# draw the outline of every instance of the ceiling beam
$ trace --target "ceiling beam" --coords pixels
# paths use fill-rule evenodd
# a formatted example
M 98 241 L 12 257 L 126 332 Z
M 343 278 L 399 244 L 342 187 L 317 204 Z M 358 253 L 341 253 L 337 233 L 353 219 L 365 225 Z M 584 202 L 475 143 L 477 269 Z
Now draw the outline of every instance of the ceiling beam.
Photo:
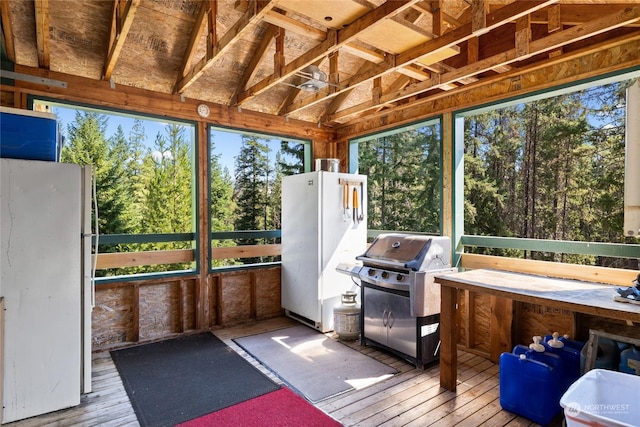
M 334 96 L 341 91 L 358 85 L 390 72 L 399 72 L 399 68 L 412 64 L 427 55 L 436 54 L 453 47 L 464 41 L 477 36 L 473 31 L 471 22 L 440 36 L 397 55 L 387 55 L 384 62 L 380 63 L 374 67 L 370 67 L 366 70 L 361 70 L 349 79 L 341 82 L 341 87 L 335 94 L 321 93 L 310 96 L 291 105 L 287 110 L 289 114 L 298 110 L 309 107 L 323 101 L 328 97 Z M 548 6 L 557 2 L 559 0 L 548 0 L 544 1 L 531 1 L 515 2 L 507 5 L 486 17 L 487 25 L 479 29 L 477 33 L 485 33 L 525 16 L 531 12 Z
M 114 0 L 113 5 L 109 42 L 107 48 L 105 63 L 102 75 L 103 80 L 108 80 L 110 79 L 131 26 L 138 7 L 142 0 Z
M 257 24 L 262 21 L 264 16 L 273 6 L 273 2 L 270 0 L 266 2 L 260 1 L 252 0 L 248 9 L 242 16 L 216 44 L 207 49 L 207 54 L 189 69 L 182 70 L 175 88 L 175 93 L 181 93 L 188 89 L 195 81 L 236 43 L 241 41 L 243 35 L 253 27 L 251 24 Z
M 457 45 L 464 41 L 488 32 L 513 21 L 537 10 L 539 10 L 558 2 L 560 0 L 549 0 L 541 1 L 524 1 L 511 3 L 486 16 L 486 26 L 481 28 L 475 33 L 470 22 L 449 32 L 439 37 L 411 49 L 398 55 L 397 63 L 403 63 L 412 62 L 419 59 L 424 56 L 434 54 Z
M 561 19 L 561 25 L 578 25 L 598 18 L 611 13 L 621 11 L 633 5 L 626 3 L 613 3 L 601 4 L 558 4 L 559 11 L 558 15 Z M 531 20 L 532 24 L 547 24 L 553 17 L 544 11 L 539 11 L 531 14 Z M 640 26 L 640 23 L 633 23 L 629 26 Z
M 272 42 L 278 33 L 279 29 L 275 26 L 270 24 L 265 24 L 267 25 L 264 33 L 260 39 L 260 43 L 252 54 L 242 76 L 237 85 L 235 92 L 231 98 L 230 105 L 234 105 L 236 102 L 236 98 L 239 93 L 245 90 L 247 85 L 255 76 L 259 70 L 259 66 L 263 61 Z
M 311 26 L 294 19 L 282 13 L 277 12 L 273 10 L 269 10 L 264 16 L 264 21 L 297 34 L 301 35 L 313 40 L 320 41 L 324 41 L 327 37 L 327 32 L 325 31 Z
M 532 93 L 571 84 L 578 81 L 628 69 L 637 65 L 640 58 L 640 30 L 634 33 L 606 40 L 596 45 L 592 45 L 555 58 L 551 58 L 512 71 L 505 75 L 495 75 L 479 82 L 472 87 L 462 87 L 452 92 L 440 92 L 428 97 L 420 97 L 413 102 L 399 103 L 393 110 L 369 114 L 360 120 L 357 119 L 337 128 L 337 140 L 346 140 L 364 134 L 413 122 L 418 118 L 438 112 L 453 111 L 477 106 L 492 102 L 518 97 L 526 97 Z
M 35 14 L 36 40 L 38 60 L 38 66 L 41 68 L 50 69 L 50 33 L 49 29 L 50 25 L 50 7 L 49 0 L 35 0 L 34 2 Z
M 203 0 L 200 4 L 199 13 L 194 24 L 186 50 L 183 59 L 180 69 L 183 71 L 178 75 L 181 79 L 183 76 L 183 72 L 190 67 L 197 49 L 197 45 L 204 30 L 207 26 L 213 27 L 208 23 L 215 20 L 215 11 L 215 0 Z M 208 33 L 215 33 L 211 28 Z
M 328 31 L 326 39 L 318 45 L 285 66 L 281 76 L 272 75 L 267 77 L 242 93 L 238 97 L 238 106 L 243 103 L 276 85 L 282 82 L 286 79 L 312 63 L 338 50 L 344 45 L 356 39 L 356 38 L 361 31 L 385 19 L 392 18 L 408 8 L 419 0 L 398 0 L 387 2 L 357 19 L 345 28 L 338 31 L 332 30 Z
M 554 50 L 567 44 L 575 42 L 640 20 L 640 7 L 627 8 L 621 12 L 611 14 L 578 26 L 571 27 L 562 31 L 557 31 L 547 36 L 529 43 L 527 54 L 518 57 L 518 50 L 514 48 L 445 73 L 441 75 L 436 75 L 430 80 L 410 85 L 402 90 L 385 94 L 381 99 L 381 103 L 393 102 L 411 97 L 431 89 L 435 89 L 443 85 L 487 71 L 497 66 L 507 65 L 534 55 Z M 339 112 L 328 118 L 332 121 L 343 119 L 344 117 L 362 113 L 364 111 L 377 108 L 368 101 Z
M 14 34 L 11 22 L 9 10 L 9 1 L 0 1 L 0 17 L 2 21 L 3 38 L 4 42 L 5 53 L 7 57 L 11 62 L 16 63 L 15 50 Z

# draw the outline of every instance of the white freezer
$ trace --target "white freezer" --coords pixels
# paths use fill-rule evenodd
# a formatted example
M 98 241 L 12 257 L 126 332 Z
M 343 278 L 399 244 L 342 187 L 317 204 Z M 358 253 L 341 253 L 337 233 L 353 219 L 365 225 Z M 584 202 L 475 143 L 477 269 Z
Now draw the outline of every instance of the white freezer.
M 339 273 L 335 269 L 339 263 L 355 263 L 355 257 L 364 253 L 366 249 L 367 227 L 366 209 L 367 203 L 366 191 L 367 187 L 366 176 L 362 175 L 318 171 L 288 176 L 283 179 L 282 194 L 282 306 L 287 314 L 323 332 L 333 330 L 333 308 L 340 303 L 340 295 L 348 290 L 358 290 L 349 276 Z M 352 221 L 353 193 L 354 187 L 358 194 L 364 219 L 359 222 Z M 343 201 L 344 188 L 340 183 L 341 178 L 355 184 L 349 186 L 348 198 L 349 210 L 345 216 Z M 361 193 L 360 181 L 365 191 Z

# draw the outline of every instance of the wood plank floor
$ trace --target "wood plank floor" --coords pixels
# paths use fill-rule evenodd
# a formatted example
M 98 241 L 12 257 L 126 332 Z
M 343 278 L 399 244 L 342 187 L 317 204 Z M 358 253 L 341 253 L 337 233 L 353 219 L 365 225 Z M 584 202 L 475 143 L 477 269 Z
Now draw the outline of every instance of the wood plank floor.
M 389 379 L 363 389 L 350 391 L 320 402 L 316 406 L 346 426 L 395 426 L 436 427 L 506 426 L 513 427 L 536 426 L 536 424 L 501 409 L 499 402 L 498 366 L 481 357 L 463 352 L 459 353 L 458 385 L 456 393 L 447 391 L 439 387 L 439 366 L 420 371 L 404 360 L 370 346 L 361 346 L 358 341 L 345 343 L 355 349 L 395 368 L 400 372 Z M 83 396 L 80 406 L 4 425 L 12 427 L 61 426 L 139 426 L 137 420 L 117 371 L 108 352 L 93 354 L 93 391 Z M 213 331 L 217 336 L 277 382 L 282 383 L 280 379 L 260 364 L 234 343 L 233 338 L 265 332 L 299 324 L 289 318 L 282 317 L 274 319 Z M 562 416 L 551 425 L 562 426 Z

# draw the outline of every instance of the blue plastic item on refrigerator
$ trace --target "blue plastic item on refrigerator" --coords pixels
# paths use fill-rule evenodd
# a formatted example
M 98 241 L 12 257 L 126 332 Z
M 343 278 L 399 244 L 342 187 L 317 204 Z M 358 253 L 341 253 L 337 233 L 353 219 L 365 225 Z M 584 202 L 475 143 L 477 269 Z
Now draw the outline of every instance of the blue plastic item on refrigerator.
M 56 116 L 52 114 L 2 107 L 0 113 L 0 157 L 7 158 L 47 161 L 58 161 L 58 137 Z
M 534 359 L 532 352 L 517 354 L 504 352 L 500 357 L 500 403 L 502 408 L 542 425 L 548 425 L 561 410 L 559 402 L 563 392 L 562 388 L 564 384 L 563 377 L 559 369 Z

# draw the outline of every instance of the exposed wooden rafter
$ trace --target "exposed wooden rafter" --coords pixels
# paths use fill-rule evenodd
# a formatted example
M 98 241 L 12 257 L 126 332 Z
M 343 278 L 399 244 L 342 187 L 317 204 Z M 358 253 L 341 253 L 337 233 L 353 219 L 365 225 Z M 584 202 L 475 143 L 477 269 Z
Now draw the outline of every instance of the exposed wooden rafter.
M 0 1 L 0 16 L 2 20 L 2 26 L 4 46 L 5 52 L 7 57 L 11 62 L 15 62 L 15 51 L 14 34 L 9 12 L 9 2 L 4 1 Z
M 334 0 L 314 1 L 286 0 L 196 0 L 188 2 L 127 0 L 80 2 L 54 2 L 50 0 L 1 0 L 0 7 L 3 34 L 2 59 L 38 70 L 38 77 L 47 78 L 53 71 L 100 80 L 112 90 L 115 84 L 166 94 L 180 100 L 179 110 L 193 112 L 190 103 L 206 102 L 211 109 L 218 104 L 226 114 L 240 115 L 252 111 L 269 115 L 280 124 L 302 121 L 318 129 L 329 126 L 339 130 L 352 123 L 374 123 L 377 117 L 401 117 L 415 113 L 410 110 L 394 115 L 412 106 L 473 91 L 490 81 L 503 81 L 537 64 L 568 61 L 574 52 L 612 40 L 621 45 L 640 32 L 637 0 Z M 318 91 L 302 91 L 295 86 L 304 80 L 294 80 L 310 65 L 316 65 L 329 79 Z M 16 96 L 10 103 L 21 105 L 25 97 Z M 630 70 L 639 65 L 631 62 Z
M 348 80 L 341 82 L 341 89 L 332 94 L 324 93 L 308 97 L 293 104 L 287 111 L 288 113 L 317 104 L 328 97 L 333 96 L 348 88 L 364 83 L 384 74 L 392 72 L 399 72 L 400 69 L 417 61 L 424 56 L 440 52 L 478 35 L 472 31 L 472 24 L 468 23 L 440 37 L 434 39 L 398 55 L 388 55 L 383 63 L 359 72 Z M 531 12 L 548 6 L 558 0 L 548 0 L 546 1 L 538 1 L 516 2 L 502 8 L 487 17 L 487 25 L 477 30 L 481 35 L 524 16 Z M 444 89 L 446 84 L 453 83 L 455 79 L 444 81 L 437 75 L 424 84 L 430 84 L 432 88 L 441 84 Z M 375 107 L 370 100 L 360 105 L 368 107 L 361 111 Z M 460 76 L 461 79 L 470 76 Z M 412 92 L 409 96 L 414 96 Z
M 199 13 L 194 24 L 186 50 L 183 59 L 181 69 L 183 72 L 191 67 L 195 53 L 196 53 L 197 44 L 205 28 L 209 27 L 209 34 L 216 34 L 214 26 L 215 19 L 216 1 L 214 0 L 205 0 L 200 3 Z M 179 73 L 180 77 L 183 77 L 183 73 Z
M 128 33 L 131 27 L 136 11 L 140 4 L 141 0 L 114 0 L 112 11 L 111 26 L 108 47 L 103 71 L 102 75 L 104 80 L 109 80 L 117 62 L 119 56 L 124 44 Z
M 50 5 L 48 0 L 35 0 L 34 5 L 35 9 L 36 39 L 38 58 L 38 66 L 41 68 L 50 69 L 50 46 L 49 17 L 50 19 L 49 10 Z
M 255 76 L 258 71 L 258 66 L 262 63 L 273 40 L 277 36 L 279 29 L 275 26 L 268 23 L 265 31 L 261 38 L 260 43 L 252 55 L 243 73 L 243 75 L 236 86 L 236 90 L 231 99 L 231 104 L 236 104 L 235 100 L 238 93 L 245 90 L 247 85 Z
M 223 56 L 230 47 L 241 39 L 243 34 L 251 28 L 250 24 L 258 23 L 262 21 L 265 14 L 273 7 L 272 2 L 251 1 L 247 10 L 242 16 L 218 42 L 214 45 L 212 40 L 210 47 L 208 46 L 206 55 L 189 69 L 184 69 L 180 72 L 178 81 L 175 88 L 175 93 L 182 93 L 213 65 L 219 58 Z
M 328 31 L 326 39 L 303 55 L 292 61 L 286 65 L 281 76 L 272 75 L 267 77 L 260 82 L 240 94 L 237 101 L 239 105 L 245 102 L 277 84 L 281 83 L 287 78 L 319 59 L 328 55 L 336 51 L 346 44 L 356 39 L 358 35 L 362 30 L 372 26 L 381 21 L 397 15 L 408 8 L 418 0 L 399 0 L 397 1 L 387 2 L 378 8 L 371 11 L 355 21 L 345 28 L 338 31 L 332 30 Z
M 460 79 L 473 76 L 492 69 L 498 66 L 503 66 L 524 59 L 529 56 L 554 50 L 568 44 L 585 38 L 592 37 L 600 33 L 640 20 L 640 7 L 628 8 L 582 25 L 571 27 L 562 31 L 555 32 L 543 38 L 530 42 L 527 53 L 519 56 L 516 48 L 488 57 L 454 70 L 435 77 L 430 80 L 413 84 L 402 90 L 385 94 L 381 99 L 382 103 L 398 101 Z M 340 120 L 347 116 L 357 114 L 376 107 L 369 102 L 365 102 L 335 114 L 329 120 Z

